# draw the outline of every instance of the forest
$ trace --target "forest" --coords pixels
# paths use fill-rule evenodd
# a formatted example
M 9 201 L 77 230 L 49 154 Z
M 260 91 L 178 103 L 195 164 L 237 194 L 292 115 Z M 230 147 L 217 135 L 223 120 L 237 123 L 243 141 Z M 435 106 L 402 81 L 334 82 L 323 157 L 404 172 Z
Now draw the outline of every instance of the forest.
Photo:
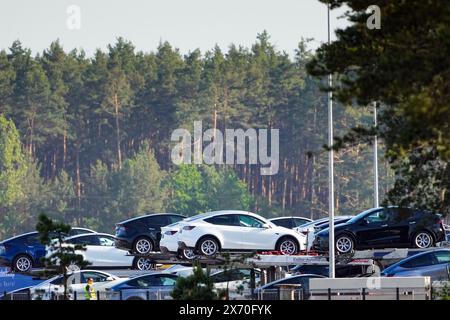
M 325 145 L 327 141 L 327 94 L 322 90 L 327 81 L 308 75 L 306 66 L 314 57 L 307 40 L 300 40 L 294 56 L 279 50 L 270 41 L 270 37 L 266 31 L 258 34 L 251 48 L 232 44 L 226 50 L 216 47 L 204 53 L 198 49 L 183 54 L 168 42 L 161 42 L 154 51 L 138 52 L 129 41 L 119 38 L 105 50 L 99 50 L 90 58 L 81 50 L 65 51 L 57 39 L 47 49 L 35 55 L 17 40 L 6 50 L 0 51 L 0 238 L 32 230 L 41 211 L 69 223 L 111 233 L 115 223 L 128 218 L 152 212 L 174 212 L 191 215 L 210 210 L 227 209 L 249 210 L 267 217 L 292 214 L 315 218 L 328 215 L 328 160 Z M 202 121 L 205 128 L 227 129 L 248 128 L 280 129 L 279 170 L 276 175 L 261 175 L 258 164 L 210 165 L 174 165 L 171 160 L 171 133 L 178 128 L 192 129 L 194 121 Z M 373 206 L 373 160 L 371 144 L 361 142 L 340 149 L 335 155 L 335 170 L 336 214 L 356 214 Z M 334 103 L 334 129 L 336 135 L 342 135 L 357 126 L 372 126 L 372 108 Z M 394 175 L 383 155 L 383 145 L 379 147 L 380 199 L 391 189 Z

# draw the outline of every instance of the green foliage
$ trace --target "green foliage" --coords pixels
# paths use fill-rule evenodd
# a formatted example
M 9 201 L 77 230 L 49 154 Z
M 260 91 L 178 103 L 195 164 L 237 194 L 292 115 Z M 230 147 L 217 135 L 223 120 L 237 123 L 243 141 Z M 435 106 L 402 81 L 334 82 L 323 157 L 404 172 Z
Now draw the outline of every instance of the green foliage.
M 70 225 L 65 224 L 62 222 L 52 220 L 46 214 L 40 214 L 36 228 L 39 233 L 40 242 L 45 245 L 50 253 L 48 256 L 42 258 L 42 261 L 47 269 L 57 268 L 56 274 L 63 274 L 64 280 L 64 300 L 68 299 L 68 278 L 70 274 L 70 267 L 75 266 L 78 268 L 86 267 L 89 263 L 85 261 L 82 255 L 76 252 L 86 250 L 83 245 L 69 245 L 65 242 L 65 238 L 71 229 Z
M 391 203 L 415 206 L 445 213 L 449 212 L 449 199 L 450 176 L 448 166 L 450 155 L 450 135 L 449 124 L 450 104 L 450 91 L 448 87 L 450 80 L 450 63 L 447 57 L 450 55 L 450 26 L 448 22 L 450 11 L 447 1 L 442 0 L 380 1 L 376 3 L 381 9 L 381 29 L 369 30 L 366 25 L 367 20 L 372 13 L 366 10 L 373 2 L 356 0 L 319 0 L 331 4 L 332 8 L 343 6 L 350 8 L 346 15 L 352 24 L 347 28 L 337 31 L 337 41 L 320 47 L 308 67 L 310 73 L 321 78 L 329 74 L 336 74 L 338 79 L 332 89 L 338 100 L 344 103 L 356 103 L 363 106 L 376 101 L 382 104 L 379 110 L 379 124 L 377 128 L 366 127 L 350 133 L 337 143 L 342 146 L 342 141 L 352 143 L 369 139 L 376 132 L 386 145 L 386 155 L 396 169 L 397 181 L 388 199 Z
M 214 284 L 210 276 L 210 270 L 208 269 L 204 272 L 200 264 L 196 263 L 193 267 L 193 274 L 187 277 L 179 277 L 173 290 L 171 294 L 172 298 L 176 300 L 217 300 L 223 298 L 223 293 L 217 292 L 214 288 Z
M 217 170 L 214 166 L 198 165 L 192 165 L 182 164 L 172 173 L 170 183 L 170 189 L 171 195 L 168 200 L 167 206 L 169 211 L 178 212 L 190 216 L 204 212 L 227 209 L 244 210 L 249 210 L 251 202 L 251 196 L 247 191 L 245 183 L 237 177 L 235 172 L 225 167 Z
M 327 154 L 321 148 L 326 142 L 327 121 L 326 96 L 320 89 L 323 83 L 307 74 L 305 65 L 315 56 L 308 50 L 308 40 L 302 40 L 293 58 L 275 47 L 267 32 L 262 32 L 249 48 L 232 44 L 225 50 L 216 47 L 206 53 L 196 49 L 183 55 L 166 41 L 150 52 L 136 52 L 132 43 L 120 38 L 103 51 L 99 50 L 90 58 L 82 51 L 65 52 L 57 40 L 35 57 L 17 40 L 8 50 L 0 52 L 0 113 L 13 120 L 20 134 L 22 154 L 27 170 L 13 170 L 13 174 L 2 174 L 13 182 L 0 188 L 0 194 L 10 197 L 10 204 L 0 203 L 0 237 L 30 230 L 36 221 L 38 212 L 42 211 L 73 225 L 89 227 L 110 233 L 116 222 L 142 214 L 159 211 L 174 211 L 190 215 L 209 210 L 232 209 L 251 210 L 269 217 L 286 214 L 302 215 L 318 218 L 327 213 Z M 173 167 L 171 160 L 171 132 L 178 127 L 192 130 L 193 121 L 201 121 L 205 130 L 209 128 L 225 129 L 272 128 L 280 130 L 280 170 L 276 176 L 260 175 L 260 165 L 209 166 Z M 336 199 L 336 211 L 340 214 L 353 214 L 371 206 L 372 186 L 370 150 L 353 147 L 336 154 L 336 185 L 340 192 Z M 367 126 L 371 124 L 370 111 L 336 103 L 335 123 L 338 133 L 358 125 Z M 381 197 L 390 186 L 387 163 L 381 163 Z M 21 175 L 26 182 L 22 184 L 15 174 Z

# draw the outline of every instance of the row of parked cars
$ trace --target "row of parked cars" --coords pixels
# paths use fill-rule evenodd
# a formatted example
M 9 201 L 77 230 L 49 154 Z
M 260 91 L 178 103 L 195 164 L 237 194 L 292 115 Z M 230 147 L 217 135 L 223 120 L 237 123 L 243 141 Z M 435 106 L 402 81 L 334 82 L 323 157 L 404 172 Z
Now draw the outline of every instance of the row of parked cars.
M 269 220 L 259 215 L 246 211 L 225 210 L 203 213 L 190 218 L 179 214 L 165 213 L 142 216 L 117 223 L 114 236 L 82 228 L 73 228 L 66 238 L 68 244 L 84 244 L 87 250 L 80 252 L 92 267 L 131 267 L 147 271 L 152 266 L 146 256 L 151 252 L 158 251 L 175 254 L 182 258 L 190 260 L 199 255 L 212 257 L 223 251 L 278 251 L 284 254 L 295 254 L 307 250 L 322 252 L 328 251 L 328 238 L 329 222 L 328 218 L 313 221 L 302 217 L 280 217 Z M 358 249 L 371 248 L 404 247 L 428 248 L 446 239 L 445 225 L 439 215 L 409 208 L 388 207 L 371 209 L 354 216 L 336 216 L 335 221 L 335 244 L 337 253 L 344 254 Z M 39 241 L 36 231 L 0 242 L 0 264 L 12 266 L 15 271 L 26 272 L 35 267 L 39 267 L 41 258 L 48 254 L 47 250 Z
M 180 216 L 160 214 L 126 221 L 117 225 L 116 232 L 116 247 L 128 250 L 138 254 L 146 254 L 153 250 L 164 252 L 176 253 L 190 260 L 196 255 L 213 256 L 222 251 L 261 251 L 274 250 L 286 254 L 295 254 L 306 249 L 321 252 L 328 251 L 329 218 L 312 221 L 299 217 L 286 217 L 269 220 L 251 212 L 226 210 L 204 213 L 188 218 Z M 339 216 L 335 218 L 335 239 L 336 251 L 340 254 L 346 254 L 358 249 L 399 247 L 428 248 L 446 240 L 446 230 L 440 215 L 407 208 L 389 207 L 371 209 L 354 216 Z M 169 218 L 172 223 L 166 226 L 162 223 L 151 224 L 155 221 Z
M 144 274 L 131 277 L 125 276 L 120 277 L 114 274 L 98 270 L 81 270 L 72 272 L 68 279 L 70 299 L 85 300 L 84 289 L 89 278 L 94 281 L 93 286 L 98 298 L 104 300 L 157 300 L 170 299 L 178 278 L 192 275 L 193 268 L 179 265 L 174 265 L 166 269 L 157 271 L 149 271 Z M 210 278 L 214 284 L 215 291 L 228 289 L 228 299 L 279 299 L 280 289 L 287 285 L 298 288 L 295 299 L 307 299 L 309 295 L 309 280 L 315 278 L 328 278 L 328 265 L 301 265 L 291 268 L 280 278 L 261 286 L 262 270 L 255 268 L 234 268 L 226 270 L 221 269 L 211 270 Z M 428 276 L 433 281 L 450 281 L 450 249 L 437 248 L 428 251 L 416 254 L 391 265 L 386 268 L 379 274 L 372 274 L 360 264 L 350 264 L 336 265 L 336 277 L 353 277 L 376 276 L 388 277 L 399 276 Z M 42 282 L 37 285 L 21 289 L 16 292 L 7 294 L 3 299 L 14 299 L 26 297 L 35 300 L 46 300 L 55 299 L 63 293 L 63 276 L 59 275 Z M 252 283 L 252 272 L 254 279 Z

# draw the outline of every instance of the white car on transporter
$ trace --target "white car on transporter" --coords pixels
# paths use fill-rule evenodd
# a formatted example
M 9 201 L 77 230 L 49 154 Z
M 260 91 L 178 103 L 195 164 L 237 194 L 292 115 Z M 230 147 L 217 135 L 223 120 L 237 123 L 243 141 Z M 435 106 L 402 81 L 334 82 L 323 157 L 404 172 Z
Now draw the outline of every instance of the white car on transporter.
M 285 254 L 295 254 L 306 248 L 306 236 L 293 230 L 278 226 L 266 219 L 254 213 L 243 211 L 225 210 L 205 213 L 184 220 L 178 223 L 177 227 L 179 231 L 170 236 L 165 235 L 165 231 L 170 231 L 163 228 L 160 246 L 163 251 L 177 252 L 178 250 L 191 249 L 197 253 L 204 256 L 212 256 L 222 251 L 251 251 L 274 250 L 279 251 Z M 177 240 L 178 248 L 175 248 L 174 244 L 175 234 Z
M 128 252 L 124 250 L 118 249 L 115 247 L 114 236 L 102 233 L 96 233 L 94 234 L 88 234 L 78 235 L 66 238 L 64 246 L 69 246 L 73 247 L 77 245 L 83 245 L 86 250 L 76 250 L 75 253 L 83 256 L 83 259 L 88 262 L 90 267 L 130 268 L 134 268 L 143 270 L 147 269 L 138 267 L 139 259 L 130 256 Z M 53 253 L 50 248 L 47 248 L 47 253 L 46 257 L 49 258 Z

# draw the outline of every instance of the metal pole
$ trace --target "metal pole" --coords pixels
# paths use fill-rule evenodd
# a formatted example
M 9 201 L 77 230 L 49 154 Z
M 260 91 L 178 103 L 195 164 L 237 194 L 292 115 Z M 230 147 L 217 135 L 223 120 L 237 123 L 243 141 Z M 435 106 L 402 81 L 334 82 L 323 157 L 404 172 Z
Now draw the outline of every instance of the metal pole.
M 378 177 L 378 145 L 377 136 L 375 133 L 374 138 L 373 152 L 374 160 L 373 166 L 374 174 L 374 207 L 377 208 L 379 207 L 379 197 L 378 190 L 379 192 Z M 377 104 L 375 101 L 374 103 L 373 111 L 374 115 L 374 127 L 378 126 L 377 125 Z
M 329 278 L 335 278 L 335 254 L 334 219 L 334 153 L 332 147 L 329 151 L 329 218 Z M 330 147 L 333 145 L 333 110 L 332 93 L 330 90 L 328 93 L 328 146 Z M 330 4 L 328 4 L 328 13 L 327 17 L 328 23 L 328 44 L 332 43 L 331 42 L 330 11 Z M 328 81 L 329 88 L 331 88 L 333 83 L 332 75 L 330 72 L 329 76 Z

